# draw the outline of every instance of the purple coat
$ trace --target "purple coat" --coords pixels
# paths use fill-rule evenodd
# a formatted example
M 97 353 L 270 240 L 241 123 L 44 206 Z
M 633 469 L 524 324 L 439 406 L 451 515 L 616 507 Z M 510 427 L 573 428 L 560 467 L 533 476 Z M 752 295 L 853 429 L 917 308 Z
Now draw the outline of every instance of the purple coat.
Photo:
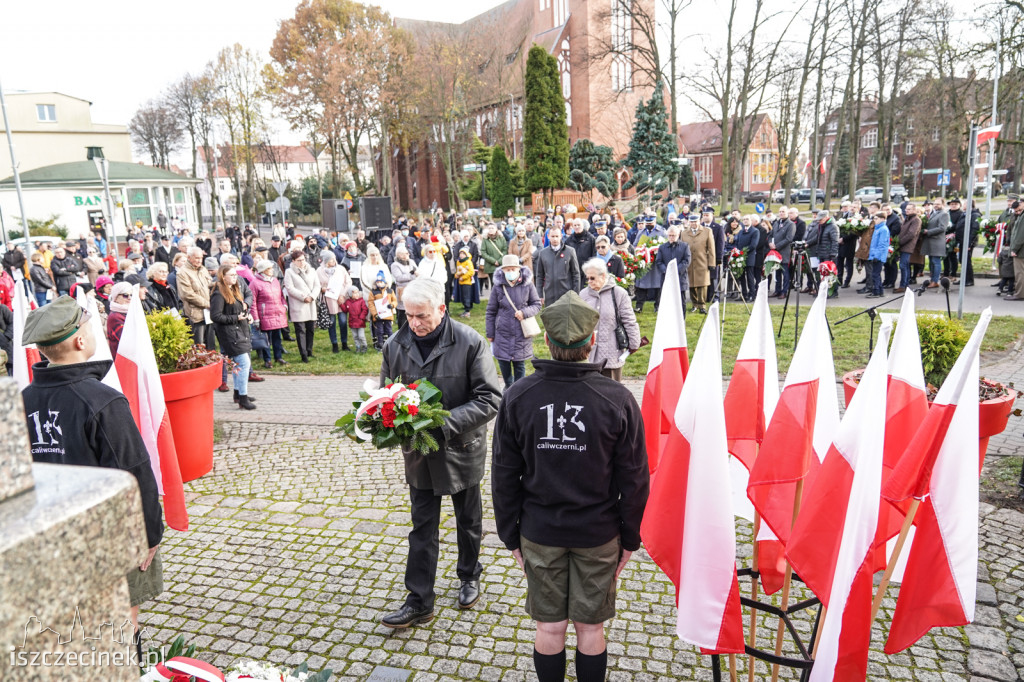
M 506 290 L 517 309 L 523 312 L 524 317 L 531 317 L 537 315 L 541 308 L 540 298 L 533 281 L 533 274 L 529 268 L 522 267 L 520 280 L 512 287 L 506 283 L 503 270 L 496 269 L 493 276 L 493 285 L 488 302 L 485 319 L 485 334 L 488 339 L 493 339 L 493 355 L 497 360 L 520 361 L 528 359 L 533 356 L 533 340 L 523 335 L 520 321 L 515 318 L 515 312 L 505 295 Z
M 284 328 L 288 327 L 287 308 L 279 282 L 274 276 L 268 281 L 257 275 L 253 279 L 250 285 L 253 297 L 253 312 L 259 321 L 260 329 L 264 331 Z

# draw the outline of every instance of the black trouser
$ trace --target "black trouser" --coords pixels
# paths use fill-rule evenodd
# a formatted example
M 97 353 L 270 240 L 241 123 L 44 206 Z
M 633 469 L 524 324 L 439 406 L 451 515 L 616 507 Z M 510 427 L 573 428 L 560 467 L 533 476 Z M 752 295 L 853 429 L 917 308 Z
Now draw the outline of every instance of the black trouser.
M 395 330 L 400 330 L 406 323 L 407 319 L 405 310 L 399 309 L 396 312 L 397 314 Z
M 746 266 L 744 272 L 741 282 L 743 297 L 748 300 L 753 299 L 756 295 L 757 288 L 756 283 L 755 268 L 752 266 Z
M 959 259 L 959 254 L 954 252 L 945 256 L 943 263 L 943 276 L 954 277 L 957 275 L 959 264 L 958 257 Z
M 314 338 L 315 322 L 311 320 L 312 321 L 294 322 L 295 334 L 298 347 L 301 357 L 305 358 L 312 355 Z
M 442 496 L 435 495 L 433 491 L 410 487 L 412 530 L 408 535 L 409 547 L 405 578 L 405 583 L 409 593 L 405 603 L 416 609 L 433 607 L 435 595 L 434 588 L 439 551 L 439 531 Z M 457 575 L 460 580 L 477 580 L 482 572 L 479 556 L 482 532 L 482 507 L 480 487 L 479 483 L 467 489 L 451 495 L 455 513 L 458 550 Z
M 974 273 L 972 261 L 973 250 L 974 246 L 972 245 L 964 256 L 964 268 L 962 274 L 963 275 L 965 284 L 974 284 Z
M 213 325 L 201 322 L 191 323 L 192 335 L 194 344 L 203 344 L 208 350 L 212 350 L 216 349 L 215 342 L 215 334 Z
M 884 276 L 882 286 L 886 288 L 896 286 L 896 279 L 898 268 L 897 263 L 886 261 L 883 266 Z
M 718 294 L 719 277 L 720 270 L 720 266 L 709 267 L 711 281 L 708 293 L 708 300 L 712 302 Z

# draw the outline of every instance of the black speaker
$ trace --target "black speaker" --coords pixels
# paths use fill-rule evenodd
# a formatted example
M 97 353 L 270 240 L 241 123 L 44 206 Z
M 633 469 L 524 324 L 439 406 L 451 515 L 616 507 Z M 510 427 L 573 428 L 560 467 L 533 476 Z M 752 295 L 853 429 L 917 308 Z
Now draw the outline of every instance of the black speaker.
M 392 222 L 391 202 L 390 197 L 365 197 L 359 199 L 359 207 L 361 223 L 364 230 L 369 233 L 372 230 L 386 228 L 391 230 Z
M 324 199 L 322 202 L 322 216 L 324 227 L 329 231 L 335 231 L 341 233 L 347 233 L 349 229 L 349 220 L 348 211 L 346 207 L 345 200 L 339 199 Z

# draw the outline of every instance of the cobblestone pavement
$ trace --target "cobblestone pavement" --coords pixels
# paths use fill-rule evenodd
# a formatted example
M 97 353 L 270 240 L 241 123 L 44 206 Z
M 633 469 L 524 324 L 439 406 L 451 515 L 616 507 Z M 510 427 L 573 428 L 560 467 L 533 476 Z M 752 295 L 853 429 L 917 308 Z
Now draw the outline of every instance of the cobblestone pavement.
M 472 611 L 456 609 L 455 532 L 450 502 L 443 516 L 435 621 L 406 631 L 391 631 L 377 624 L 380 617 L 404 599 L 405 537 L 410 528 L 408 498 L 399 453 L 373 451 L 331 433 L 331 424 L 357 394 L 363 380 L 352 377 L 275 376 L 250 387 L 259 409 L 249 412 L 235 409 L 230 394 L 216 394 L 216 413 L 224 428 L 212 473 L 187 485 L 192 529 L 186 533 L 168 532 L 163 545 L 166 590 L 159 600 L 144 605 L 142 619 L 153 645 L 166 644 L 183 632 L 205 658 L 224 668 L 241 657 L 332 668 L 340 680 L 364 680 L 377 664 L 410 669 L 414 680 L 532 680 L 532 624 L 524 612 L 525 577 L 495 535 L 487 476 L 484 481 L 483 599 Z M 1016 680 L 1024 670 L 1024 514 L 982 506 L 977 623 L 966 628 L 937 629 L 904 653 L 886 657 L 882 652 L 886 623 L 895 605 L 896 590 L 891 588 L 873 632 L 869 679 L 948 680 Z M 675 637 L 673 586 L 642 550 L 625 569 L 620 584 L 617 616 L 608 626 L 610 680 L 711 680 L 710 659 Z M 983 368 L 983 375 L 1024 385 L 1024 357 L 1018 352 Z M 1008 430 L 991 442 L 990 453 L 1001 456 L 1020 452 L 1021 418 L 1012 417 Z M 759 620 L 759 646 L 772 648 L 774 621 Z M 749 558 L 750 527 L 742 523 L 739 531 L 741 563 Z M 812 628 L 813 609 L 796 619 L 796 627 L 806 639 Z M 759 663 L 757 679 L 769 679 L 768 667 Z M 739 673 L 745 674 L 748 658 L 737 658 Z M 632 380 L 629 386 L 639 395 L 642 383 Z M 570 652 L 569 678 L 575 676 Z M 797 678 L 783 669 L 782 679 Z M 797 589 L 797 600 L 810 596 Z

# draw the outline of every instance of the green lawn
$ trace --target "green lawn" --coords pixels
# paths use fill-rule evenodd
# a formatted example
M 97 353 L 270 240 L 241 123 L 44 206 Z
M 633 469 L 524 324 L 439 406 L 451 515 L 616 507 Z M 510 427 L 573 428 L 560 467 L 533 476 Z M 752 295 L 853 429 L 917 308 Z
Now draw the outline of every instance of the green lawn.
M 288 366 L 267 370 L 267 374 L 349 374 L 377 376 L 380 365 L 380 354 L 373 351 L 369 328 L 367 334 L 372 349 L 361 356 L 350 351 L 332 354 L 327 331 L 316 330 L 313 357 L 309 364 L 300 363 L 295 343 L 286 343 Z M 868 358 L 869 319 L 865 314 L 837 326 L 837 321 L 862 310 L 850 307 L 828 307 L 827 314 L 834 336 L 833 347 L 836 369 L 838 374 L 865 366 Z M 723 332 L 723 372 L 730 374 L 747 324 L 748 315 L 742 303 L 727 302 Z M 1016 342 L 1024 332 L 1024 318 L 1009 316 L 994 317 L 986 336 L 982 351 L 1004 351 Z M 794 316 L 792 306 L 786 316 L 781 337 L 776 338 L 780 372 L 786 372 L 791 360 L 794 344 Z M 646 374 L 650 348 L 646 346 L 628 358 L 623 375 L 637 377 Z M 691 356 L 698 338 L 700 327 L 706 318 L 698 314 L 689 314 L 686 323 Z M 656 315 L 649 304 L 638 318 L 642 335 L 652 340 Z M 457 323 L 466 323 L 483 334 L 485 305 L 474 308 L 473 317 L 468 320 L 453 317 Z M 548 358 L 542 335 L 533 340 L 537 357 Z M 801 329 L 810 307 L 811 297 L 801 297 Z M 976 313 L 965 313 L 964 324 L 971 330 L 979 317 Z M 772 307 L 774 329 L 778 332 L 782 308 Z M 253 361 L 254 370 L 263 374 L 261 362 Z M 880 326 L 876 320 L 875 335 Z M 527 373 L 533 369 L 527 362 Z M 895 303 L 891 310 L 899 312 Z

